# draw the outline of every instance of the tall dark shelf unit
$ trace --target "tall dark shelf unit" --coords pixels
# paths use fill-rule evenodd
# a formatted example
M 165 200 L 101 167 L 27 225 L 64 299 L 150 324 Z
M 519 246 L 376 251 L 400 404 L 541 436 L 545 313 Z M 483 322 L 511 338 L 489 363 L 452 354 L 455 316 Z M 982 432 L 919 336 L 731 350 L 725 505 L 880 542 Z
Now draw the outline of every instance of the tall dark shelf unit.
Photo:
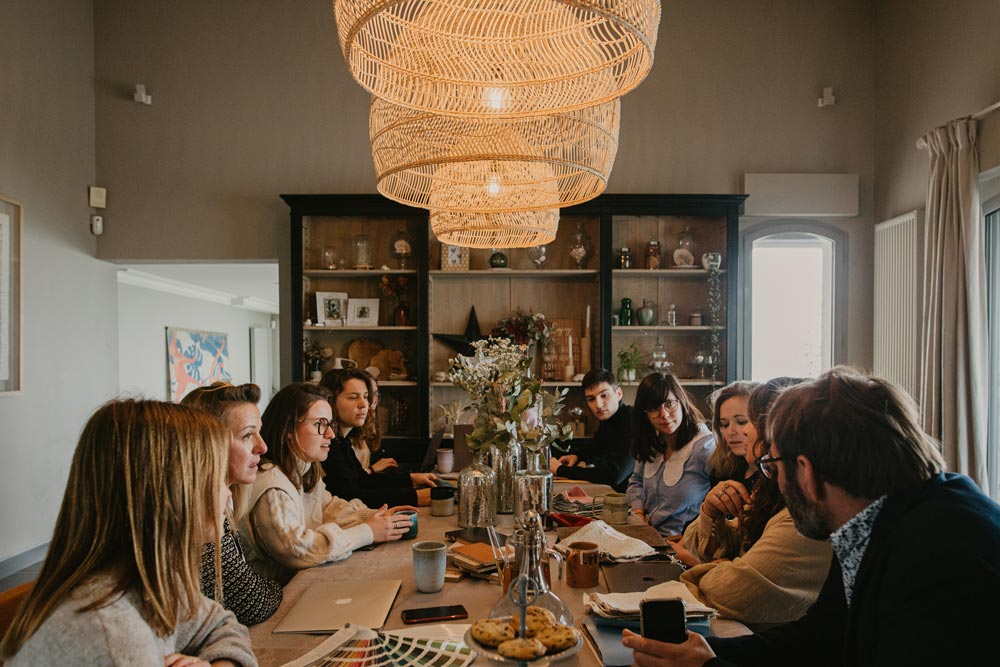
M 657 321 L 663 319 L 667 304 L 662 297 L 690 306 L 705 302 L 707 273 L 699 269 L 646 271 L 642 268 L 625 271 L 615 268 L 617 246 L 627 242 L 641 268 L 647 240 L 658 237 L 664 247 L 663 266 L 672 266 L 673 237 L 682 226 L 691 226 L 698 267 L 702 252 L 717 251 L 723 254 L 724 333 L 722 347 L 724 360 L 716 386 L 736 378 L 736 304 L 739 269 L 738 221 L 746 195 L 603 195 L 591 201 L 562 210 L 558 237 L 551 247 L 549 269 L 532 270 L 522 251 L 510 249 L 512 271 L 502 274 L 487 269 L 488 250 L 472 250 L 469 272 L 439 271 L 441 245 L 430 232 L 427 211 L 398 204 L 378 195 L 281 195 L 290 208 L 291 232 L 293 379 L 304 378 L 303 336 L 311 336 L 341 344 L 351 335 L 365 335 L 407 348 L 411 381 L 383 384 L 384 389 L 401 392 L 415 401 L 406 433 L 386 440 L 387 451 L 405 460 L 418 460 L 429 437 L 431 404 L 449 400 L 459 389 L 431 380 L 433 373 L 443 370 L 447 351 L 431 337 L 431 321 L 458 334 L 471 306 L 476 305 L 484 334 L 493 326 L 495 313 L 517 305 L 530 309 L 533 304 L 515 302 L 529 293 L 545 307 L 564 310 L 568 301 L 582 312 L 583 302 L 592 302 L 592 365 L 614 369 L 616 347 L 636 340 L 646 344 L 656 338 L 665 338 L 679 376 L 691 377 L 686 357 L 694 347 L 700 347 L 707 327 L 613 327 L 611 315 L 617 311 L 620 295 L 634 296 L 634 309 L 640 307 L 646 291 L 657 295 Z M 319 287 L 358 284 L 365 296 L 379 296 L 377 282 L 383 264 L 394 266 L 388 250 L 389 235 L 401 224 L 409 230 L 414 246 L 411 314 L 416 328 L 404 331 L 384 327 L 392 311 L 383 300 L 379 327 L 363 331 L 307 328 L 303 321 L 314 316 L 313 294 Z M 339 255 L 350 261 L 351 251 L 345 241 L 362 230 L 372 236 L 373 271 L 317 271 L 315 258 L 320 243 L 337 242 Z M 578 224 L 590 234 L 592 247 L 590 264 L 585 271 L 574 271 L 565 252 Z M 701 399 L 714 387 L 708 382 L 688 379 L 685 386 Z M 505 296 L 496 303 L 458 303 L 464 293 L 477 301 L 490 292 Z M 688 313 L 682 310 L 680 325 L 685 325 Z M 344 349 L 335 349 L 335 356 L 346 356 Z M 574 298 L 559 298 L 568 291 Z

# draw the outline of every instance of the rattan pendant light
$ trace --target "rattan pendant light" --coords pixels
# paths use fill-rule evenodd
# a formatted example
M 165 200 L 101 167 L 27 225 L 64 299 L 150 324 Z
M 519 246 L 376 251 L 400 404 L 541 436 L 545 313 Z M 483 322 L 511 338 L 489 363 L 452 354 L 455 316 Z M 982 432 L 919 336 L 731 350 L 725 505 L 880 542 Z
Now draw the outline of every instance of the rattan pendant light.
M 474 119 L 429 113 L 397 106 L 373 97 L 370 116 L 370 134 L 378 191 L 388 198 L 410 205 L 440 211 L 499 214 L 565 207 L 591 199 L 604 191 L 617 153 L 620 112 L 619 100 L 569 112 L 531 117 Z
M 644 79 L 652 65 L 660 13 L 660 0 L 333 0 L 339 36 L 348 67 L 355 79 L 375 96 L 415 109 L 462 116 L 522 116 L 578 109 L 613 100 L 633 89 Z
M 479 248 L 512 248 L 538 246 L 553 241 L 557 233 L 559 217 L 558 208 L 539 211 L 525 211 L 501 213 L 463 213 L 431 210 L 429 216 L 432 230 L 440 242 L 452 245 Z

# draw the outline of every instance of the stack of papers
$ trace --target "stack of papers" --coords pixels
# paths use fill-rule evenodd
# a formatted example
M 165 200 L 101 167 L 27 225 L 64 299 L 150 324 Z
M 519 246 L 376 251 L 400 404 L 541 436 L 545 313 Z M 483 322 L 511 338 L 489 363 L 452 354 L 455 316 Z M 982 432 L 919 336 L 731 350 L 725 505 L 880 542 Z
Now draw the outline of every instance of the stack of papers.
M 589 495 L 579 485 L 559 493 L 554 496 L 551 507 L 554 511 L 590 517 L 595 517 L 600 514 L 603 506 L 603 497 L 593 497 Z
M 702 619 L 715 615 L 716 610 L 704 604 L 694 597 L 685 585 L 677 580 L 659 584 L 642 592 L 624 593 L 589 593 L 585 595 L 585 603 L 589 612 L 602 618 L 620 621 L 639 621 L 640 602 L 646 598 L 680 598 L 685 601 L 686 614 L 689 621 Z

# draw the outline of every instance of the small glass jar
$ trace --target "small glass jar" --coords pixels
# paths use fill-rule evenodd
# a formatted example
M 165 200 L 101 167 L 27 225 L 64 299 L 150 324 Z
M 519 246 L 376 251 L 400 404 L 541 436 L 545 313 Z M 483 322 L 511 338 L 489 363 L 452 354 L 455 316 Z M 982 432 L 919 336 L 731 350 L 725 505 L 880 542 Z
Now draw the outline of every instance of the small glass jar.
M 618 261 L 618 268 L 623 269 L 632 269 L 632 255 L 631 250 L 627 247 L 623 247 L 619 250 Z
M 689 316 L 689 324 L 692 326 L 702 326 L 703 322 L 703 316 L 701 311 L 692 311 Z
M 661 249 L 659 241 L 653 240 L 647 244 L 646 255 L 646 269 L 651 270 L 659 269 L 661 265 Z
M 353 240 L 353 268 L 357 270 L 372 269 L 371 249 L 369 237 L 365 234 L 357 234 Z
M 666 322 L 668 326 L 677 326 L 677 313 L 675 304 L 670 304 L 668 309 Z
M 331 270 L 336 269 L 335 249 L 331 246 L 325 246 L 322 251 L 321 268 Z

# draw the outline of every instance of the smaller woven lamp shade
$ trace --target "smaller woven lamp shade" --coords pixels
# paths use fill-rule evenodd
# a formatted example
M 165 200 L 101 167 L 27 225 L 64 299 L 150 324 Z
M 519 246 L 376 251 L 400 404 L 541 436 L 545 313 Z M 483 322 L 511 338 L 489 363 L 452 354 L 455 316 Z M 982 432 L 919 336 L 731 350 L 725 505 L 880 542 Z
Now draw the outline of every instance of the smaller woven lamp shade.
M 339 37 L 349 70 L 360 85 L 376 96 L 410 108 L 452 115 L 474 116 L 491 115 L 518 116 L 572 110 L 610 101 L 632 90 L 646 77 L 652 65 L 660 14 L 660 0 L 399 0 L 333 0 Z
M 528 247 L 545 244 L 555 240 L 559 218 L 559 209 L 539 210 L 488 214 L 480 213 L 462 213 L 432 210 L 429 215 L 431 227 L 435 235 L 442 243 L 475 248 L 509 248 Z
M 497 213 L 560 208 L 586 201 L 603 193 L 617 153 L 621 104 L 618 100 L 570 112 L 533 117 L 473 119 L 415 111 L 373 97 L 370 116 L 370 134 L 378 191 L 388 198 L 410 205 L 439 211 Z

